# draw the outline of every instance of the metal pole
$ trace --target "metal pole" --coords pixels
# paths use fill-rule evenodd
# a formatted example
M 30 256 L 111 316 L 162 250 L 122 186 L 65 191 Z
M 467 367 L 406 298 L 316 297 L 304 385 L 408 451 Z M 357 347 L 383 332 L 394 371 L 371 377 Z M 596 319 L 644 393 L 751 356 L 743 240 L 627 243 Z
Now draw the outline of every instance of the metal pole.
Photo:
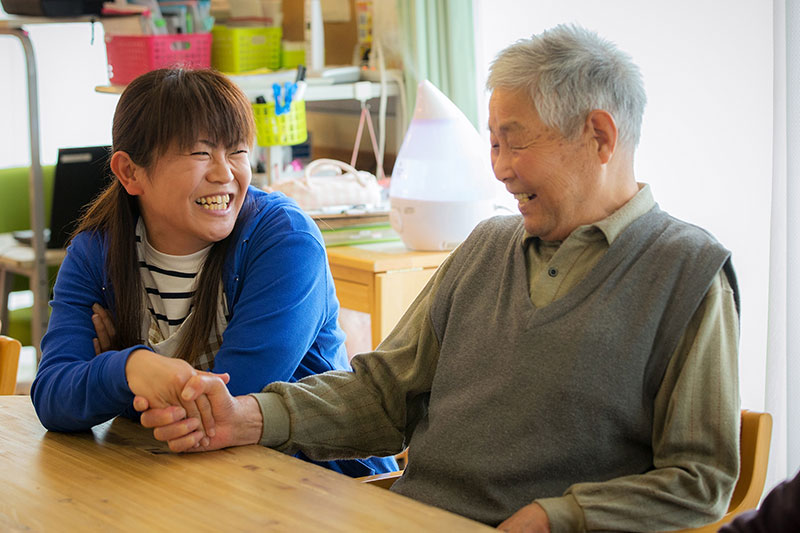
M 41 339 L 47 327 L 48 315 L 49 286 L 47 269 L 45 261 L 43 180 L 40 159 L 40 144 L 37 73 L 33 48 L 27 32 L 20 28 L 0 28 L 0 35 L 12 35 L 18 38 L 22 45 L 26 61 L 29 122 L 30 156 L 31 161 L 29 183 L 30 221 L 33 232 L 32 246 L 34 253 L 34 267 L 30 282 L 34 297 L 33 314 L 31 322 L 33 343 L 37 351 L 37 367 L 41 356 Z

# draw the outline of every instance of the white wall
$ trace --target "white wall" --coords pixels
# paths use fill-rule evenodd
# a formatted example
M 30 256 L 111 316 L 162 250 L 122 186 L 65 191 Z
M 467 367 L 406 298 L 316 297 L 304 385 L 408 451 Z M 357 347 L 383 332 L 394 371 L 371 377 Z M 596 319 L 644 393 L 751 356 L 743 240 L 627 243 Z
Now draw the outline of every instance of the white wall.
M 601 3 L 591 0 L 474 0 L 476 24 L 478 28 L 477 67 L 482 125 L 487 123 L 484 87 L 490 61 L 499 50 L 516 40 L 561 23 L 576 22 L 619 44 L 642 69 L 648 100 L 636 162 L 637 180 L 650 183 L 659 205 L 673 215 L 708 229 L 731 250 L 739 282 L 742 305 L 740 368 L 742 406 L 763 410 L 766 348 L 770 204 L 772 164 L 772 3 L 759 0 L 673 0 L 669 2 L 642 2 L 638 0 L 615 0 Z
M 108 84 L 103 27 L 99 24 L 94 24 L 94 44 L 92 44 L 92 25 L 88 23 L 26 25 L 33 45 L 38 74 L 41 151 L 41 161 L 46 164 L 54 164 L 59 147 L 111 144 L 111 121 L 118 96 L 96 93 L 95 86 Z M 28 123 L 27 76 L 22 46 L 16 37 L 0 35 L 0 167 L 27 166 L 30 162 L 30 152 Z

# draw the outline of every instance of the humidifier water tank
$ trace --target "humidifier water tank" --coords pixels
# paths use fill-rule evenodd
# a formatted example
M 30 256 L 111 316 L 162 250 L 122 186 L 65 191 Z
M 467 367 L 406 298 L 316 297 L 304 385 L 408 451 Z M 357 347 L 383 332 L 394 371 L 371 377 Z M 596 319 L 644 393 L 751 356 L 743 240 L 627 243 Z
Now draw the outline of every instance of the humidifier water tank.
M 392 174 L 390 189 L 391 212 L 390 217 L 392 225 L 407 247 L 414 250 L 450 250 L 464 240 L 479 222 L 494 213 L 499 184 L 494 178 L 489 159 L 489 147 L 463 113 L 429 81 L 425 80 L 418 85 L 414 115 L 399 152 Z

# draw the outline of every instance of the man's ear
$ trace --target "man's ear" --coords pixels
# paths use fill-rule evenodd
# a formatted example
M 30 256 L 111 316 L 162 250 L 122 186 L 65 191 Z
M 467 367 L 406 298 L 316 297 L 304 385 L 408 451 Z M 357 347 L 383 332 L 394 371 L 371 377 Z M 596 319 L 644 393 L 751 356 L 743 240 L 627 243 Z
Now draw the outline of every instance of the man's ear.
M 605 164 L 609 162 L 615 151 L 618 138 L 618 130 L 615 121 L 611 114 L 603 110 L 597 109 L 590 112 L 587 117 L 585 126 L 595 141 L 598 155 L 600 159 L 601 164 Z
M 143 168 L 134 163 L 129 155 L 123 151 L 118 151 L 113 153 L 110 163 L 111 170 L 117 177 L 129 195 L 133 196 L 137 196 L 143 193 L 142 181 L 146 178 Z

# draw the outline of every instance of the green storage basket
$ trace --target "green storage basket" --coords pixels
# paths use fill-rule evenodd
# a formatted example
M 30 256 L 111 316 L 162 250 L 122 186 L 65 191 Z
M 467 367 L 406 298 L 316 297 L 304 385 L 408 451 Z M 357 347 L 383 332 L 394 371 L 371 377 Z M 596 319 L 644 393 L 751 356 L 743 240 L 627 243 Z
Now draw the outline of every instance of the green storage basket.
M 211 65 L 216 69 L 228 73 L 237 73 L 264 68 L 275 70 L 281 67 L 281 47 L 282 29 L 278 27 L 230 27 L 222 25 L 215 25 L 212 29 Z
M 293 145 L 303 143 L 307 138 L 305 101 L 296 101 L 291 103 L 289 111 L 280 115 L 275 115 L 275 102 L 260 104 L 252 104 L 256 126 L 257 142 L 258 146 Z

